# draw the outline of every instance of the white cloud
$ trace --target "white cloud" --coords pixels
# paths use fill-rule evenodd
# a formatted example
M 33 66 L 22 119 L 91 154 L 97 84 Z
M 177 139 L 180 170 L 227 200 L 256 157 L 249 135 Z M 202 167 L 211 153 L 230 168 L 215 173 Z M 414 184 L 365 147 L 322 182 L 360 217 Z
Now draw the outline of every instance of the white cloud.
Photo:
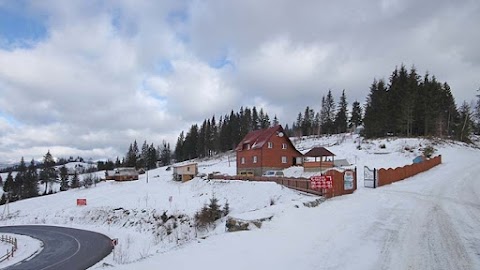
M 147 82 L 148 86 L 155 90 L 157 93 L 165 98 L 167 110 L 170 114 L 178 115 L 185 121 L 195 121 L 199 122 L 206 118 L 216 113 L 228 110 L 235 106 L 235 101 L 237 94 L 233 88 L 223 79 L 223 71 L 209 67 L 207 64 L 192 60 L 174 60 L 172 64 L 174 72 L 162 78 L 158 77 L 151 77 Z
M 408 67 L 415 64 L 420 74 L 429 71 L 440 80 L 449 82 L 458 103 L 474 97 L 480 71 L 480 53 L 476 47 L 480 40 L 480 35 L 475 26 L 479 24 L 480 4 L 476 1 L 429 1 L 425 2 L 384 0 L 366 2 L 352 1 L 306 1 L 299 3 L 285 0 L 275 1 L 178 1 L 166 2 L 121 0 L 112 2 L 64 1 L 47 0 L 26 2 L 28 13 L 44 19 L 47 35 L 27 48 L 0 49 L 0 159 L 18 159 L 22 155 L 43 155 L 48 148 L 67 154 L 79 153 L 100 157 L 102 152 L 108 157 L 120 156 L 134 139 L 158 144 L 164 139 L 174 143 L 180 131 L 215 114 L 219 116 L 244 106 L 263 108 L 272 117 L 277 113 L 281 123 L 291 123 L 299 112 L 309 105 L 318 111 L 321 98 L 330 88 L 337 99 L 344 88 L 349 102 L 364 101 L 373 78 L 387 78 L 395 66 L 404 63 Z
M 238 59 L 238 71 L 241 75 L 243 80 L 249 82 L 249 86 L 255 89 L 255 94 L 273 98 L 280 98 L 284 101 L 288 99 L 313 90 L 312 86 L 320 80 L 320 75 L 325 72 L 328 72 L 328 58 L 331 53 L 331 48 L 317 44 L 295 44 L 287 38 L 277 38 L 261 45 L 258 50 L 254 51 L 243 59 Z

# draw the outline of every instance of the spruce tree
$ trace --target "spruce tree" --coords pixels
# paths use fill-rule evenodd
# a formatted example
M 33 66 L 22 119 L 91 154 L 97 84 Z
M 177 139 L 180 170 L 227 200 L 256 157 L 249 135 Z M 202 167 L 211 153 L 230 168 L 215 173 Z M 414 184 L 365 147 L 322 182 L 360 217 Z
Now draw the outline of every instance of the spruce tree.
M 268 115 L 268 114 L 263 111 L 263 107 L 262 109 L 261 107 L 259 116 L 260 120 L 260 127 L 261 129 L 265 129 L 269 127 L 270 127 L 271 123 L 270 124 L 270 119 Z
M 457 139 L 464 142 L 470 142 L 470 136 L 472 132 L 473 128 L 473 126 L 472 115 L 470 107 L 467 102 L 464 102 L 460 108 L 459 111 L 460 116 L 460 120 L 456 134 L 457 134 Z
M 9 199 L 12 199 L 12 197 L 11 197 L 14 186 L 14 180 L 12 175 L 12 171 L 9 171 L 7 177 L 3 186 L 3 191 L 8 194 Z
M 300 137 L 303 135 L 302 129 L 301 129 L 303 121 L 303 117 L 301 112 L 299 112 L 297 116 L 297 117 L 296 121 L 292 127 L 293 130 L 295 134 L 295 136 Z
M 273 118 L 272 126 L 276 126 L 279 125 L 279 121 L 276 114 L 275 116 L 274 114 L 274 120 Z
M 218 152 L 219 148 L 218 141 L 218 127 L 216 121 L 215 116 L 212 116 L 211 123 L 211 128 L 210 143 L 212 151 L 212 155 L 217 152 Z
M 207 120 L 205 119 L 202 124 L 198 132 L 197 143 L 196 141 L 197 155 L 199 157 L 205 157 L 206 155 L 207 150 L 206 146 L 207 128 Z
M 326 97 L 322 98 L 322 106 L 320 114 L 321 121 L 321 125 L 322 133 L 327 134 L 333 134 L 334 132 L 335 108 L 335 103 L 331 90 L 329 90 Z
M 388 117 L 388 121 L 385 122 L 387 132 L 397 135 L 400 135 L 403 129 L 402 121 L 406 104 L 408 104 L 407 96 L 408 80 L 408 73 L 403 63 L 398 71 L 397 67 L 392 73 L 389 83 L 385 103 L 386 101 L 385 108 L 392 108 L 384 111 Z
M 182 131 L 177 139 L 176 146 L 175 145 L 174 155 L 177 162 L 183 161 L 185 160 L 184 153 L 184 142 L 185 144 L 184 132 Z
M 477 99 L 475 106 L 474 111 L 475 127 L 475 132 L 477 135 L 480 134 L 480 87 L 477 91 L 479 94 L 476 95 Z
M 256 108 L 255 105 L 252 109 L 252 130 L 258 130 L 260 127 L 260 121 L 258 113 Z
M 47 194 L 48 185 L 50 185 L 50 191 L 52 191 L 52 184 L 57 181 L 57 173 L 54 167 L 55 166 L 55 162 L 50 152 L 48 151 L 46 155 L 44 156 L 43 161 L 43 168 L 40 174 L 41 182 L 46 185 L 45 186 L 44 194 Z
M 118 156 L 116 157 L 115 166 L 114 164 L 115 168 L 117 168 L 121 167 L 121 162 Z
M 125 159 L 125 166 L 128 167 L 133 167 L 135 166 L 136 158 L 133 149 L 133 145 L 131 144 L 130 143 Z
M 384 80 L 381 80 L 378 81 L 375 79 L 370 88 L 370 92 L 366 102 L 364 121 L 363 119 L 365 130 L 364 129 L 366 138 L 377 137 L 382 137 L 386 135 L 388 118 L 387 117 L 387 91 Z
M 149 147 L 148 150 L 147 158 L 148 162 L 147 169 L 153 169 L 157 167 L 157 161 L 159 158 L 157 151 L 152 143 Z M 169 158 L 170 156 L 170 149 L 168 149 L 169 153 Z M 170 163 L 170 160 L 167 161 Z M 168 146 L 169 148 L 169 145 Z
M 345 93 L 345 90 L 343 90 L 339 101 L 337 114 L 336 114 L 334 123 L 335 127 L 337 133 L 345 133 L 347 130 L 348 123 L 346 122 L 348 121 L 347 117 L 348 109 L 347 107 L 348 105 Z
M 135 139 L 133 144 L 132 151 L 132 166 L 138 169 L 139 168 L 141 164 L 138 163 L 140 156 L 138 145 Z
M 305 109 L 304 115 L 302 120 L 301 125 L 302 136 L 307 136 L 311 135 L 312 131 L 313 124 L 314 118 L 314 111 L 307 106 Z
M 351 128 L 355 128 L 361 125 L 362 125 L 362 109 L 359 102 L 358 101 L 354 101 L 352 105 L 352 110 L 351 117 L 349 121 L 349 127 Z
M 23 157 L 22 157 L 18 167 L 17 168 L 17 174 L 16 174 L 12 190 L 12 198 L 14 198 L 14 200 L 19 200 L 25 198 L 24 191 L 24 184 L 26 176 L 27 168 Z
M 75 171 L 72 177 L 71 182 L 71 188 L 79 188 L 80 186 L 79 176 L 78 175 L 76 171 Z
M 27 170 L 27 174 L 25 184 L 25 193 L 27 198 L 35 197 L 39 195 L 38 180 L 38 173 L 36 168 L 34 159 L 32 159 L 29 165 Z
M 163 166 L 166 166 L 170 164 L 171 160 L 170 146 L 166 141 L 163 141 L 162 144 L 160 155 L 160 159 L 162 163 Z
M 139 163 L 138 167 L 147 169 L 148 165 L 147 166 L 148 160 L 147 162 L 148 156 L 148 146 L 146 139 L 143 144 L 141 149 Z
M 60 169 L 60 191 L 65 191 L 69 189 L 68 178 L 68 170 L 64 164 Z

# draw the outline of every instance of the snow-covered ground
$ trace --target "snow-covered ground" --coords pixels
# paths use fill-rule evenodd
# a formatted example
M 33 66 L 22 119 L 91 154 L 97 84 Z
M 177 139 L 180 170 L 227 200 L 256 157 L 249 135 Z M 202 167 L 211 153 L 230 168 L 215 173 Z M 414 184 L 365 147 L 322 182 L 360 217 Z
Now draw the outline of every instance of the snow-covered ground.
M 34 238 L 28 236 L 22 235 L 18 235 L 3 233 L 0 235 L 16 237 L 17 241 L 17 249 L 13 256 L 6 260 L 0 263 L 0 269 L 2 269 L 32 257 L 37 254 L 42 250 L 43 246 L 42 242 Z M 6 254 L 7 250 L 11 251 L 13 245 L 2 242 L 0 242 L 0 257 Z
M 407 180 L 376 189 L 363 188 L 363 166 L 380 168 L 402 166 L 410 163 L 430 141 L 419 139 L 391 139 L 368 141 L 359 142 L 355 136 L 329 136 L 295 141 L 302 153 L 314 146 L 326 146 L 340 159 L 347 159 L 358 171 L 358 189 L 354 194 L 330 199 L 316 207 L 305 207 L 303 202 L 316 200 L 317 197 L 299 193 L 276 184 L 234 181 L 209 181 L 198 178 L 186 183 L 173 182 L 171 174 L 165 167 L 150 171 L 142 176 L 135 182 L 107 182 L 88 189 L 82 188 L 10 204 L 10 217 L 0 221 L 0 225 L 27 224 L 43 224 L 67 226 L 97 231 L 120 240 L 113 254 L 92 268 L 110 265 L 115 269 L 226 269 L 461 269 L 480 269 L 480 182 L 478 178 L 480 171 L 480 149 L 456 143 L 443 143 L 433 145 L 443 157 L 443 164 Z M 213 195 L 223 204 L 229 203 L 232 216 L 247 219 L 273 216 L 271 221 L 263 223 L 261 229 L 231 233 L 225 232 L 225 218 L 208 231 L 198 231 L 192 228 L 192 217 Z M 217 172 L 235 174 L 235 155 L 231 153 L 210 159 L 198 160 L 200 173 Z M 310 176 L 297 167 L 284 170 L 286 176 Z M 76 207 L 76 198 L 87 198 L 87 206 Z M 165 222 L 161 217 L 165 211 L 169 219 Z

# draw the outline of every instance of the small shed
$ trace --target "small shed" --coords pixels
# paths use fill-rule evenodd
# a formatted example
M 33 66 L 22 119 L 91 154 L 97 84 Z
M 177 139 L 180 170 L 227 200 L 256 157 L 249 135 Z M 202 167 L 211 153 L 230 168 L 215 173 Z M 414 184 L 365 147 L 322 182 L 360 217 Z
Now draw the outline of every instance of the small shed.
M 323 147 L 315 147 L 311 149 L 311 150 L 304 154 L 304 156 L 305 160 L 303 165 L 304 167 L 304 171 L 316 171 L 334 167 L 334 160 L 335 154 L 334 154 L 327 149 Z M 309 160 L 308 158 L 313 158 L 313 160 Z
M 190 180 L 194 178 L 198 173 L 198 167 L 197 163 L 188 163 L 190 164 L 185 164 L 181 165 L 173 166 L 173 180 L 185 182 Z
M 120 168 L 117 168 L 114 170 L 114 174 L 113 179 L 116 181 L 127 181 L 138 180 L 139 178 L 139 174 L 135 168 L 133 167 L 124 167 Z

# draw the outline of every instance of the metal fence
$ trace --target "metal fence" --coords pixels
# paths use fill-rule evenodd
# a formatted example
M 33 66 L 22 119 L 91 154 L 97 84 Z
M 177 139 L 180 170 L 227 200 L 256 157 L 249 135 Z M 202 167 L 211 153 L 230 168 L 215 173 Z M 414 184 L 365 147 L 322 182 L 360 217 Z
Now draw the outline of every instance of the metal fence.
M 369 167 L 365 166 L 364 167 L 364 187 L 372 188 L 376 188 L 378 185 L 377 186 L 377 181 L 378 177 L 377 176 L 377 172 L 376 168 L 370 169 Z

